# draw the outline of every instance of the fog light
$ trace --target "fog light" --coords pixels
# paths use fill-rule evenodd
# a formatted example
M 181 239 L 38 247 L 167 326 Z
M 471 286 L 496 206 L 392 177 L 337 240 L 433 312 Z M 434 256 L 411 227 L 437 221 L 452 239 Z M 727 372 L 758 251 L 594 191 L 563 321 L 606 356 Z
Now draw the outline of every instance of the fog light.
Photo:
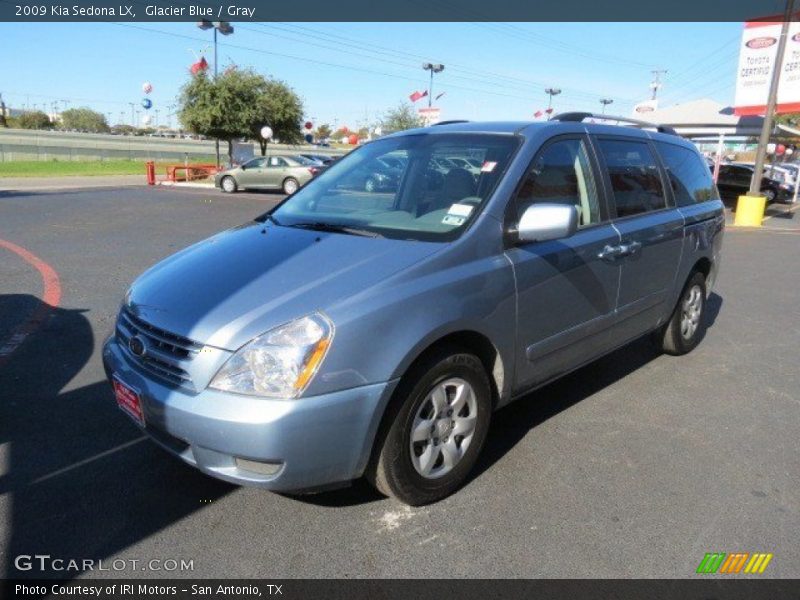
M 269 476 L 274 475 L 279 472 L 282 466 L 282 463 L 256 461 L 240 458 L 236 458 L 235 462 L 238 468 L 260 474 Z

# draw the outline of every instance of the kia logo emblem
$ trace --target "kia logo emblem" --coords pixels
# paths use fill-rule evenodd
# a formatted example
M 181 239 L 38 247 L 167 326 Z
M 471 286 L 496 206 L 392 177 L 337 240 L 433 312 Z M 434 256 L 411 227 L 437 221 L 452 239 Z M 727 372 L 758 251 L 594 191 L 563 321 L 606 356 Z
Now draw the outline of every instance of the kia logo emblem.
M 777 42 L 776 38 L 770 37 L 760 37 L 749 40 L 746 44 L 747 47 L 753 49 L 761 49 L 769 47 L 773 45 Z
M 146 352 L 146 347 L 144 342 L 139 336 L 134 336 L 129 339 L 128 346 L 130 350 L 135 356 L 139 357 L 143 357 Z
M 800 42 L 800 33 L 795 33 L 797 34 L 793 35 L 791 39 L 796 42 Z

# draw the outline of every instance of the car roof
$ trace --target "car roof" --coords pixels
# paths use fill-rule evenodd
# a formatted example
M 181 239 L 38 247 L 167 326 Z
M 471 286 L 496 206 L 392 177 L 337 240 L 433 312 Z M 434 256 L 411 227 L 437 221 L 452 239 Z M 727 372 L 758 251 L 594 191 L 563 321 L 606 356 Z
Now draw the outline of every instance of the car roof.
M 464 133 L 514 135 L 528 137 L 551 130 L 553 135 L 560 133 L 584 133 L 627 136 L 674 143 L 695 150 L 695 145 L 678 134 L 654 131 L 649 128 L 603 123 L 564 121 L 554 119 L 546 122 L 518 121 L 448 121 L 429 126 L 397 132 L 383 137 L 396 137 L 406 135 L 432 135 L 452 133 Z

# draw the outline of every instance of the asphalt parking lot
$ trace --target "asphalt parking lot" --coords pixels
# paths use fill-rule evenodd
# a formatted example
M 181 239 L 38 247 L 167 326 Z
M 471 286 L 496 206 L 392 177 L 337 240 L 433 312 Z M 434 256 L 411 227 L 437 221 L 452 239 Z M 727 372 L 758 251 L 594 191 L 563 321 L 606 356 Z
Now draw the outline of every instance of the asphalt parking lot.
M 45 318 L 42 301 L 46 288 L 35 264 L 0 244 L 0 554 L 5 576 L 42 576 L 13 569 L 17 555 L 47 554 L 63 559 L 126 559 L 125 570 L 93 575 L 159 577 L 167 573 L 140 569 L 150 559 L 191 559 L 195 570 L 167 575 L 206 577 L 692 577 L 705 552 L 772 552 L 768 576 L 800 578 L 800 316 L 800 215 L 781 208 L 762 231 L 727 229 L 721 275 L 709 305 L 709 333 L 696 351 L 680 359 L 656 354 L 645 339 L 634 343 L 496 413 L 478 472 L 462 491 L 435 505 L 413 509 L 377 495 L 365 483 L 315 496 L 292 497 L 228 485 L 194 471 L 151 444 L 117 408 L 101 367 L 100 349 L 127 286 L 144 268 L 194 241 L 258 215 L 279 200 L 281 196 L 129 187 L 72 191 L 0 192 L 0 238 L 44 260 L 58 276 L 60 303 Z M 22 326 L 39 314 L 40 325 Z

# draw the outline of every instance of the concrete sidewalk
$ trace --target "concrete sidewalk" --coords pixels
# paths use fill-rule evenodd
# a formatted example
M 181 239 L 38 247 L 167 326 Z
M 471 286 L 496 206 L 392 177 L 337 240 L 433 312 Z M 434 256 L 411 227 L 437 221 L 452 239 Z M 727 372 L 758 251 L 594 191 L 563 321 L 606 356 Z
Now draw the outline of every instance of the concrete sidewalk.
M 146 185 L 146 180 L 144 174 L 137 175 L 97 176 L 40 177 L 0 177 L 0 192 L 7 191 L 40 191 L 74 189 L 108 187 Z

